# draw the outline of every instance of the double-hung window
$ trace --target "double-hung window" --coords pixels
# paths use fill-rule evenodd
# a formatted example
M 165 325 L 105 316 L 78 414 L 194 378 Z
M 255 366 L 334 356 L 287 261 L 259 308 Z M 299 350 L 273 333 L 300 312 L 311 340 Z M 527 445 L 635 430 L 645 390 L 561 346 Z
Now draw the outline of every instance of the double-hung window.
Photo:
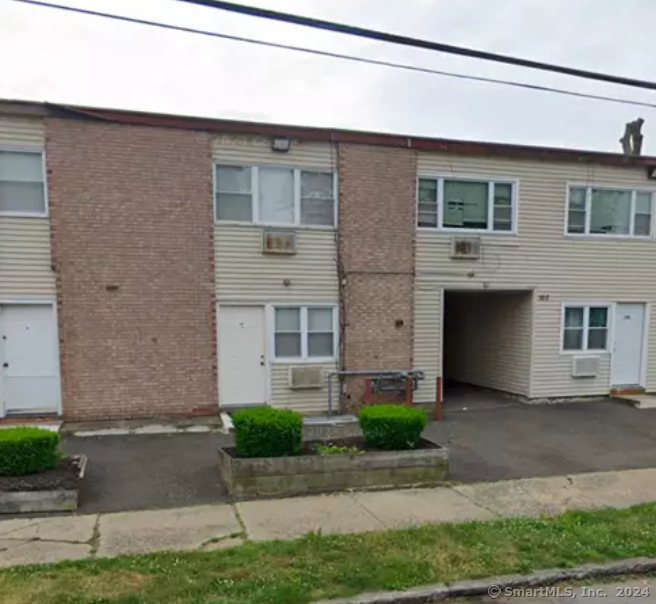
M 336 355 L 335 349 L 336 343 L 336 308 L 331 306 L 282 306 L 274 308 L 274 359 L 299 359 L 303 360 L 322 359 L 333 359 Z
M 607 235 L 637 237 L 649 237 L 652 233 L 653 191 L 600 187 L 580 186 L 570 186 L 568 192 L 567 234 L 576 234 Z
M 215 202 L 216 220 L 221 221 L 229 221 L 270 225 L 335 227 L 335 191 L 334 176 L 333 172 L 310 171 L 274 166 L 233 166 L 217 164 L 215 168 L 216 195 Z
M 515 231 L 516 184 L 511 181 L 420 177 L 418 183 L 418 227 L 451 230 L 465 230 L 507 233 Z
M 562 351 L 608 351 L 609 331 L 609 307 L 593 305 L 565 305 L 563 311 L 562 336 Z
M 27 215 L 46 215 L 46 199 L 43 157 L 42 153 L 37 151 L 12 151 L 0 149 L 0 213 Z

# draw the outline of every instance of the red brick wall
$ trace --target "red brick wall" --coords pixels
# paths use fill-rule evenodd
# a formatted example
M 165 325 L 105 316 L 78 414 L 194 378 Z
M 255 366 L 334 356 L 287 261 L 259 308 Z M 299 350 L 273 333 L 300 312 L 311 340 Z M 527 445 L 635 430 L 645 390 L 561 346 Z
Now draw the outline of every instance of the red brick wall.
M 46 149 L 54 267 L 56 271 L 64 416 L 70 420 L 84 420 L 210 414 L 217 413 L 215 302 L 213 259 L 212 159 L 209 133 L 53 118 L 48 120 Z
M 342 311 L 345 369 L 410 369 L 413 363 L 413 322 L 416 210 L 416 153 L 411 150 L 349 144 L 341 144 L 339 150 L 339 251 L 345 282 L 342 291 L 345 307 Z M 362 380 L 349 380 L 349 392 L 355 403 L 362 398 Z

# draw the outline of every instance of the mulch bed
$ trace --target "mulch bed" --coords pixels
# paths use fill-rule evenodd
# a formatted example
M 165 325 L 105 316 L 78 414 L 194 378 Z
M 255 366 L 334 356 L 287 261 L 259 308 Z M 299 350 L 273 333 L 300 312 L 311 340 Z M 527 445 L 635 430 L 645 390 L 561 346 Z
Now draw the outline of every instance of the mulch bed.
M 75 490 L 79 488 L 80 481 L 79 476 L 80 470 L 78 458 L 62 458 L 54 469 L 30 475 L 12 476 L 0 476 L 0 492 L 34 491 L 65 490 Z
M 325 445 L 343 447 L 357 447 L 359 451 L 370 452 L 382 452 L 383 450 L 368 446 L 362 436 L 349 437 L 321 440 L 304 441 L 302 450 L 298 455 L 319 455 L 316 449 L 317 445 Z M 437 449 L 442 448 L 437 444 L 422 438 L 418 446 L 413 450 L 432 449 Z M 235 447 L 228 447 L 224 449 L 231 457 L 240 457 L 237 453 Z

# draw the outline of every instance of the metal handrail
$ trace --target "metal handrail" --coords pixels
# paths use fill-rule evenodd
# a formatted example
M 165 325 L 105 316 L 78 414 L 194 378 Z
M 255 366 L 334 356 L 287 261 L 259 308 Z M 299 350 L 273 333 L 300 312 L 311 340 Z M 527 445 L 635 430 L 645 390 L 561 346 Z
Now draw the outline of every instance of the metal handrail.
M 346 377 L 353 376 L 381 377 L 392 378 L 404 378 L 409 377 L 419 379 L 424 379 L 424 371 L 413 369 L 411 370 L 347 370 L 330 372 L 327 377 L 328 383 L 328 415 L 333 415 L 332 404 L 332 378 L 335 376 L 342 376 Z

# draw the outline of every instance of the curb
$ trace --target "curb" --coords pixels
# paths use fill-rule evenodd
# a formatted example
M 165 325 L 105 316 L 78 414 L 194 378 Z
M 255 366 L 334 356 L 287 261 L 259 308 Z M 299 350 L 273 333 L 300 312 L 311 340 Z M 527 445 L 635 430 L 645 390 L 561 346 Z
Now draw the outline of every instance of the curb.
M 570 569 L 549 569 L 526 575 L 505 575 L 476 580 L 470 580 L 411 589 L 404 591 L 376 592 L 345 599 L 331 600 L 323 600 L 314 604 L 422 604 L 470 596 L 487 596 L 492 600 L 496 599 L 487 591 L 492 587 L 499 588 L 500 595 L 496 598 L 502 597 L 505 588 L 522 587 L 535 587 L 548 586 L 568 580 L 579 580 L 620 575 L 649 573 L 656 570 L 656 558 L 635 558 L 615 562 L 585 565 Z

